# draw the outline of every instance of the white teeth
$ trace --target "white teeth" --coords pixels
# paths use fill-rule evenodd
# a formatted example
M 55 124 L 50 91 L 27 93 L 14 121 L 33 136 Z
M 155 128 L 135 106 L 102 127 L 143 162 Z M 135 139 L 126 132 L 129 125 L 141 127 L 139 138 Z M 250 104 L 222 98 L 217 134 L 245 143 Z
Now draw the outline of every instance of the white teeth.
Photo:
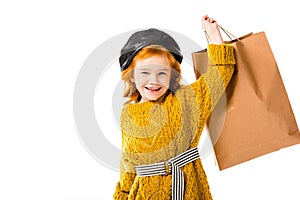
M 145 87 L 149 90 L 151 90 L 155 91 L 160 89 L 160 87 Z

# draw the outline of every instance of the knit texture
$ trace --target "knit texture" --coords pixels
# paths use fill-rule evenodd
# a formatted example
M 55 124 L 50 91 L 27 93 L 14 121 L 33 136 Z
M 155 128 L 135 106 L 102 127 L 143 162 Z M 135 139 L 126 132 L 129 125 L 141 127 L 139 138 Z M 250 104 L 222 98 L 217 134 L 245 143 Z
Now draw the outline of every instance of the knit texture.
M 235 61 L 233 46 L 226 44 L 219 45 L 209 44 L 208 47 L 209 66 L 207 72 L 201 76 L 198 80 L 191 84 L 182 86 L 174 93 L 169 92 L 161 101 L 149 101 L 140 103 L 124 105 L 121 115 L 122 145 L 122 156 L 120 164 L 120 180 L 117 184 L 113 199 L 128 200 L 166 200 L 171 199 L 172 183 L 172 174 L 143 177 L 136 176 L 135 170 L 135 166 L 166 161 L 191 148 L 197 147 L 202 132 L 206 122 L 214 107 L 224 92 L 233 74 Z M 196 160 L 182 167 L 185 184 L 184 199 L 208 200 L 212 199 L 207 178 L 200 159 Z

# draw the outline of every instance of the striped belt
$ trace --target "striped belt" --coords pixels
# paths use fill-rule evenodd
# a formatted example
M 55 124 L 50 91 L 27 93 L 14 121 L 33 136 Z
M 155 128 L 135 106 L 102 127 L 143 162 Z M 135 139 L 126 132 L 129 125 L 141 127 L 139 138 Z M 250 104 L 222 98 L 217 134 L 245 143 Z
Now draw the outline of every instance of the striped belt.
M 184 192 L 184 177 L 183 172 L 180 168 L 185 165 L 199 158 L 200 158 L 199 152 L 197 147 L 190 149 L 176 156 L 165 162 L 161 162 L 152 164 L 136 166 L 136 171 L 138 176 L 142 177 L 144 176 L 163 175 L 167 175 L 171 173 L 172 175 L 172 200 L 183 200 Z

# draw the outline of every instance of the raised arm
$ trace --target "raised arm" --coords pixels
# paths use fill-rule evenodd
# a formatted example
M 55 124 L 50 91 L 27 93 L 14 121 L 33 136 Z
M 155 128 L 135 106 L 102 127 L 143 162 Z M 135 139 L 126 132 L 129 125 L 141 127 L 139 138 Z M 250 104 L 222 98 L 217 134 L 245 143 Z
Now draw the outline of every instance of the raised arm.
M 210 114 L 217 103 L 223 94 L 233 74 L 234 70 L 235 61 L 234 50 L 233 46 L 223 43 L 223 40 L 219 30 L 217 22 L 211 18 L 206 15 L 202 17 L 202 28 L 206 33 L 209 39 L 209 43 L 207 48 L 208 62 L 208 68 L 206 73 L 202 74 L 196 82 L 190 85 L 195 93 L 201 114 L 201 118 L 207 119 Z

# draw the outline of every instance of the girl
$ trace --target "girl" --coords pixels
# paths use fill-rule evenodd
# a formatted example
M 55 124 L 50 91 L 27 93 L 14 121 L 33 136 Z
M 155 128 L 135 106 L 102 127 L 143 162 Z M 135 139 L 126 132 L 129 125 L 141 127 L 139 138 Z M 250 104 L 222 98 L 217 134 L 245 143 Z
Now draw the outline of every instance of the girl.
M 210 43 L 207 48 L 208 52 L 208 70 L 195 82 L 189 85 L 180 85 L 181 77 L 180 65 L 182 58 L 179 47 L 171 36 L 157 29 L 150 29 L 134 33 L 129 39 L 121 51 L 120 62 L 122 75 L 125 85 L 124 96 L 130 100 L 125 104 L 121 114 L 122 146 L 122 155 L 120 165 L 120 180 L 117 184 L 113 199 L 132 200 L 199 199 L 203 200 L 212 199 L 206 175 L 202 166 L 197 147 L 201 133 L 210 114 L 223 93 L 233 74 L 235 61 L 233 47 L 223 43 L 217 22 L 206 15 L 202 17 L 202 27 L 210 39 Z

